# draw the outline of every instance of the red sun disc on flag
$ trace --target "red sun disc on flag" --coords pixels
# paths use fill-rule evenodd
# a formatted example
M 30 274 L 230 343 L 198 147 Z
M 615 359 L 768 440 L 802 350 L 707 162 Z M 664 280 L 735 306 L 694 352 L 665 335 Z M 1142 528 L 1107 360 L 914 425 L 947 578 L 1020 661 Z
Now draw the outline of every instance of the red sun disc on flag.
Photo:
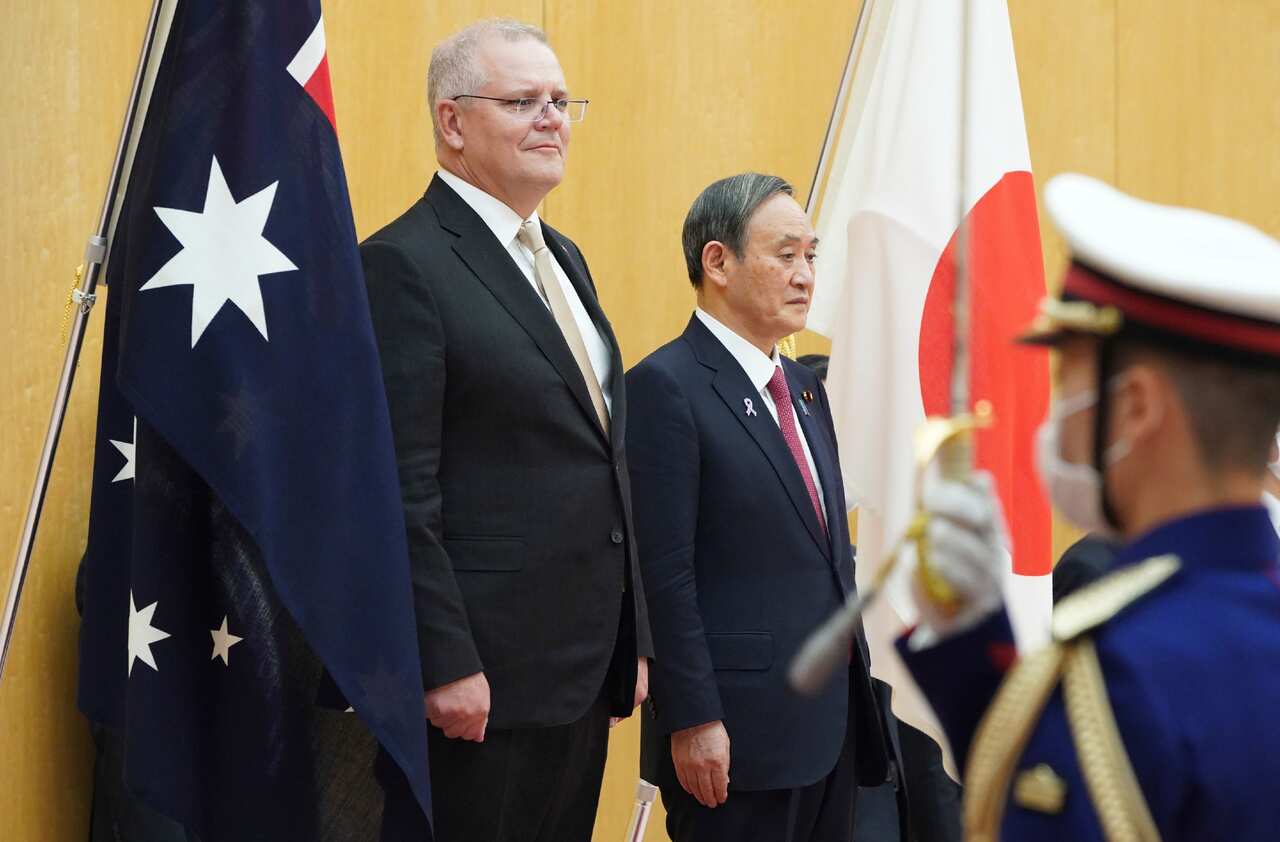
M 1014 572 L 1023 575 L 1044 575 L 1052 570 L 1052 514 L 1035 466 L 1034 432 L 1047 413 L 1050 393 L 1048 357 L 1042 350 L 1019 347 L 1012 342 L 1033 318 L 1045 289 L 1043 264 L 1032 175 L 1027 171 L 1008 172 L 980 198 L 968 215 L 971 287 L 970 392 L 972 401 L 989 400 L 994 408 L 995 424 L 975 436 L 976 467 L 990 472 L 995 478 L 1011 534 Z M 922 401 L 926 415 L 948 415 L 953 348 L 954 253 L 957 239 L 954 232 L 935 268 L 922 315 L 918 358 Z

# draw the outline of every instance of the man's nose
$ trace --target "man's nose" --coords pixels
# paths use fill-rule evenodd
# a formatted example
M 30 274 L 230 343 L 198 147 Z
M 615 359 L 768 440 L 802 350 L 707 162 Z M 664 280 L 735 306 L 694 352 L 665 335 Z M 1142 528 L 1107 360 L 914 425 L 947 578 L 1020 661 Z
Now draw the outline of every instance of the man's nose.
M 538 116 L 534 121 L 534 125 L 540 129 L 558 129 L 562 123 L 566 120 L 566 115 L 554 106 L 554 101 L 548 101 L 542 105 L 541 111 Z

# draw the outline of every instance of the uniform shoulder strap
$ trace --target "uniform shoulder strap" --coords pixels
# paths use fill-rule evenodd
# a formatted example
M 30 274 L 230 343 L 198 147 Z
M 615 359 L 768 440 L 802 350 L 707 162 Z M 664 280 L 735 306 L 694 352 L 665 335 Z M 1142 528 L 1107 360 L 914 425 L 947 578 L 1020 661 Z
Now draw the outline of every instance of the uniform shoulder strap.
M 1039 651 L 1020 659 L 1006 677 L 975 732 L 964 772 L 963 822 L 965 842 L 996 842 L 1008 799 L 1009 787 L 1019 761 L 1044 707 L 1060 680 L 1066 655 L 1066 647 L 1056 641 Z
M 1110 703 L 1105 681 L 1092 638 L 1083 636 L 1067 645 L 1069 652 L 1063 671 L 1062 686 L 1067 718 L 1080 768 L 1092 803 L 1107 842 L 1161 842 L 1159 833 L 1128 756 Z
M 1174 555 L 1160 555 L 1120 569 L 1103 577 L 1062 600 L 1053 609 L 1052 631 L 1054 640 L 1065 642 L 1072 640 L 1104 624 L 1126 608 L 1153 591 L 1180 569 L 1182 562 Z
M 1108 842 L 1158 842 L 1159 837 L 1120 738 L 1090 633 L 1162 584 L 1182 566 L 1177 556 L 1163 555 L 1124 568 L 1101 579 L 1059 603 L 1053 611 L 1053 644 L 1019 661 L 1005 679 L 974 736 L 965 774 L 964 819 L 966 842 L 993 842 L 997 840 L 1018 762 L 1049 698 L 1061 682 L 1071 732 L 1086 785 Z

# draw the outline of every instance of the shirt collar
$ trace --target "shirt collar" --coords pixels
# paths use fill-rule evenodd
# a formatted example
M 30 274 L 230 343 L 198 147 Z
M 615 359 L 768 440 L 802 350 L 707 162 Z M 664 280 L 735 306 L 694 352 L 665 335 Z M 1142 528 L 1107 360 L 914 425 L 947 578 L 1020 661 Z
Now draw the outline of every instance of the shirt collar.
M 445 169 L 441 169 L 437 171 L 438 177 L 457 193 L 469 207 L 476 212 L 505 248 L 516 238 L 518 231 L 524 220 L 513 210 L 500 200 Z M 537 223 L 538 218 L 536 210 L 529 218 Z
M 757 391 L 762 391 L 772 378 L 776 367 L 780 364 L 780 358 L 776 346 L 771 357 L 764 354 L 755 346 L 699 307 L 695 309 L 695 315 L 721 343 L 742 368 Z
M 1251 570 L 1266 570 L 1274 567 L 1280 554 L 1280 539 L 1263 505 L 1251 506 L 1246 505 L 1205 510 L 1169 521 L 1147 532 L 1123 548 L 1116 558 L 1116 565 L 1132 564 L 1155 556 L 1171 553 L 1176 554 L 1186 565 Z

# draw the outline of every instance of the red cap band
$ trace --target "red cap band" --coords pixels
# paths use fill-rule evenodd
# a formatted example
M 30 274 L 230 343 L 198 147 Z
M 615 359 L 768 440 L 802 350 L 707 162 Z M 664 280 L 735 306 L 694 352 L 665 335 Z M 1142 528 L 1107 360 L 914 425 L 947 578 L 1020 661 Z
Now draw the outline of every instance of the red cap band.
M 1063 285 L 1064 294 L 1100 305 L 1110 305 L 1121 311 L 1126 318 L 1177 336 L 1256 353 L 1280 357 L 1280 326 L 1136 290 L 1077 263 L 1071 263 L 1065 275 Z

